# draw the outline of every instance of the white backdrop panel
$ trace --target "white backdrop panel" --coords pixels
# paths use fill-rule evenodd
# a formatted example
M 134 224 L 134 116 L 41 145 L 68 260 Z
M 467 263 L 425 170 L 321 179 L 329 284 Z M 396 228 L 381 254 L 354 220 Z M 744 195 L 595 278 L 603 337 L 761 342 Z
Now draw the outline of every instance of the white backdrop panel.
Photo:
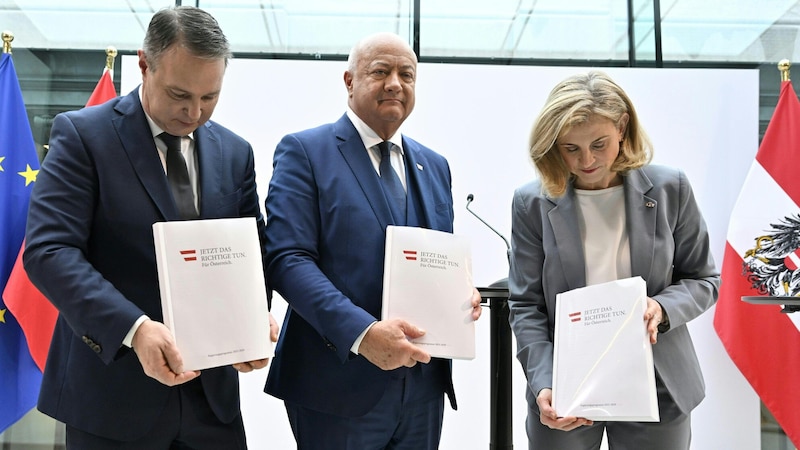
M 419 64 L 416 109 L 404 126 L 405 133 L 448 157 L 453 175 L 456 232 L 472 238 L 475 282 L 482 287 L 507 276 L 506 244 L 464 209 L 468 193 L 476 196 L 471 208 L 508 238 L 513 190 L 536 176 L 527 156 L 528 132 L 549 91 L 558 81 L 584 68 L 437 64 Z M 677 166 L 686 171 L 709 226 L 715 259 L 721 263 L 730 212 L 758 145 L 758 71 L 752 70 L 660 69 L 604 68 L 630 94 L 655 145 L 655 163 Z M 344 62 L 233 59 L 228 67 L 221 99 L 213 118 L 249 140 L 255 150 L 259 192 L 263 203 L 271 174 L 273 149 L 283 135 L 338 119 L 345 110 L 346 93 L 343 81 Z M 693 448 L 760 449 L 760 416 L 757 396 L 732 364 L 712 327 L 713 309 L 690 324 L 707 385 L 707 397 L 693 414 Z M 475 361 L 454 361 L 454 379 L 460 410 L 446 410 L 441 448 L 445 450 L 484 449 L 489 447 L 489 310 L 477 325 L 478 347 Z M 242 408 L 250 446 L 255 449 L 285 449 L 295 447 L 282 403 L 262 392 L 267 370 L 241 376 Z M 518 363 L 513 361 L 513 419 L 515 448 L 527 449 L 524 427 L 526 408 L 524 397 L 525 381 Z M 122 56 L 122 95 L 137 87 L 140 77 L 135 56 Z M 279 297 L 273 301 L 273 313 L 280 323 L 287 307 Z

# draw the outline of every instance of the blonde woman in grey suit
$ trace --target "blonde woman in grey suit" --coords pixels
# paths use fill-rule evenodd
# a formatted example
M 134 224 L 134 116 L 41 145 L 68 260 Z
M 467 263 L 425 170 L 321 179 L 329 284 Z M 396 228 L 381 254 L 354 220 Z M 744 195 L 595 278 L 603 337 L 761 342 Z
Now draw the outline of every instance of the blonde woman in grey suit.
M 516 190 L 513 201 L 511 266 L 509 276 L 510 322 L 518 344 L 517 356 L 526 374 L 528 408 L 527 427 L 530 449 L 599 449 L 604 431 L 612 450 L 629 449 L 668 450 L 689 449 L 691 437 L 690 413 L 704 397 L 704 381 L 686 324 L 712 306 L 717 298 L 720 279 L 710 251 L 707 228 L 685 174 L 678 169 L 649 165 L 653 150 L 627 94 L 604 73 L 595 71 L 568 78 L 554 87 L 532 129 L 529 151 L 540 178 Z M 553 341 L 556 295 L 570 289 L 640 275 L 647 283 L 647 308 L 643 319 L 653 347 L 660 422 L 595 422 L 579 417 L 558 417 L 551 404 Z

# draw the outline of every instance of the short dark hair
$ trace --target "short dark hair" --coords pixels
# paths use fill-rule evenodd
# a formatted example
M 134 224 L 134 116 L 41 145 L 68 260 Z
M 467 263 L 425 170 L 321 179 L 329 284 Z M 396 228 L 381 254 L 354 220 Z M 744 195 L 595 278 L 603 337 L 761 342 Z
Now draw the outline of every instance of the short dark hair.
M 143 51 L 149 64 L 154 70 L 163 53 L 174 44 L 181 44 L 194 56 L 211 59 L 224 58 L 227 66 L 227 61 L 232 56 L 229 43 L 216 20 L 211 14 L 199 8 L 191 6 L 178 6 L 162 9 L 154 14 L 149 24 L 143 44 Z

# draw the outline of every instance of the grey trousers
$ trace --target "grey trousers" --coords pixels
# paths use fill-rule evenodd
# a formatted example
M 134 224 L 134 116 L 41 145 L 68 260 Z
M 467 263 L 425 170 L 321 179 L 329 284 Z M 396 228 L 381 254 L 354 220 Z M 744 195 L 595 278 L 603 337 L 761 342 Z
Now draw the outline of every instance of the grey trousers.
M 551 429 L 541 423 L 537 410 L 529 408 L 526 423 L 526 429 L 529 441 L 529 450 L 596 450 L 600 448 L 604 431 L 608 437 L 609 450 L 689 450 L 691 439 L 691 416 L 680 411 L 661 382 L 657 380 L 660 422 L 596 422 L 591 426 L 584 426 L 568 432 Z

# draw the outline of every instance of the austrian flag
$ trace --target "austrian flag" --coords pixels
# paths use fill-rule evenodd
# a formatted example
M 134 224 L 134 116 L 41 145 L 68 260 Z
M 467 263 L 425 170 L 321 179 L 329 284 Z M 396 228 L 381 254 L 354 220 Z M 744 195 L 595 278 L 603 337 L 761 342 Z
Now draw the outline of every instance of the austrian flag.
M 792 271 L 797 270 L 800 265 L 800 247 L 792 252 L 784 259 L 784 263 L 787 268 Z
M 193 250 L 180 250 L 180 253 L 184 260 L 185 261 L 196 261 L 197 259 L 196 254 L 196 250 L 192 249 Z
M 752 304 L 741 301 L 741 296 L 779 296 L 794 297 L 800 295 L 800 252 L 800 179 L 795 171 L 800 157 L 800 103 L 790 81 L 783 81 L 776 109 L 731 215 L 721 272 L 722 282 L 714 319 L 714 327 L 731 358 L 795 445 L 800 446 L 800 389 L 792 388 L 800 378 L 800 312 L 787 314 L 777 305 Z

